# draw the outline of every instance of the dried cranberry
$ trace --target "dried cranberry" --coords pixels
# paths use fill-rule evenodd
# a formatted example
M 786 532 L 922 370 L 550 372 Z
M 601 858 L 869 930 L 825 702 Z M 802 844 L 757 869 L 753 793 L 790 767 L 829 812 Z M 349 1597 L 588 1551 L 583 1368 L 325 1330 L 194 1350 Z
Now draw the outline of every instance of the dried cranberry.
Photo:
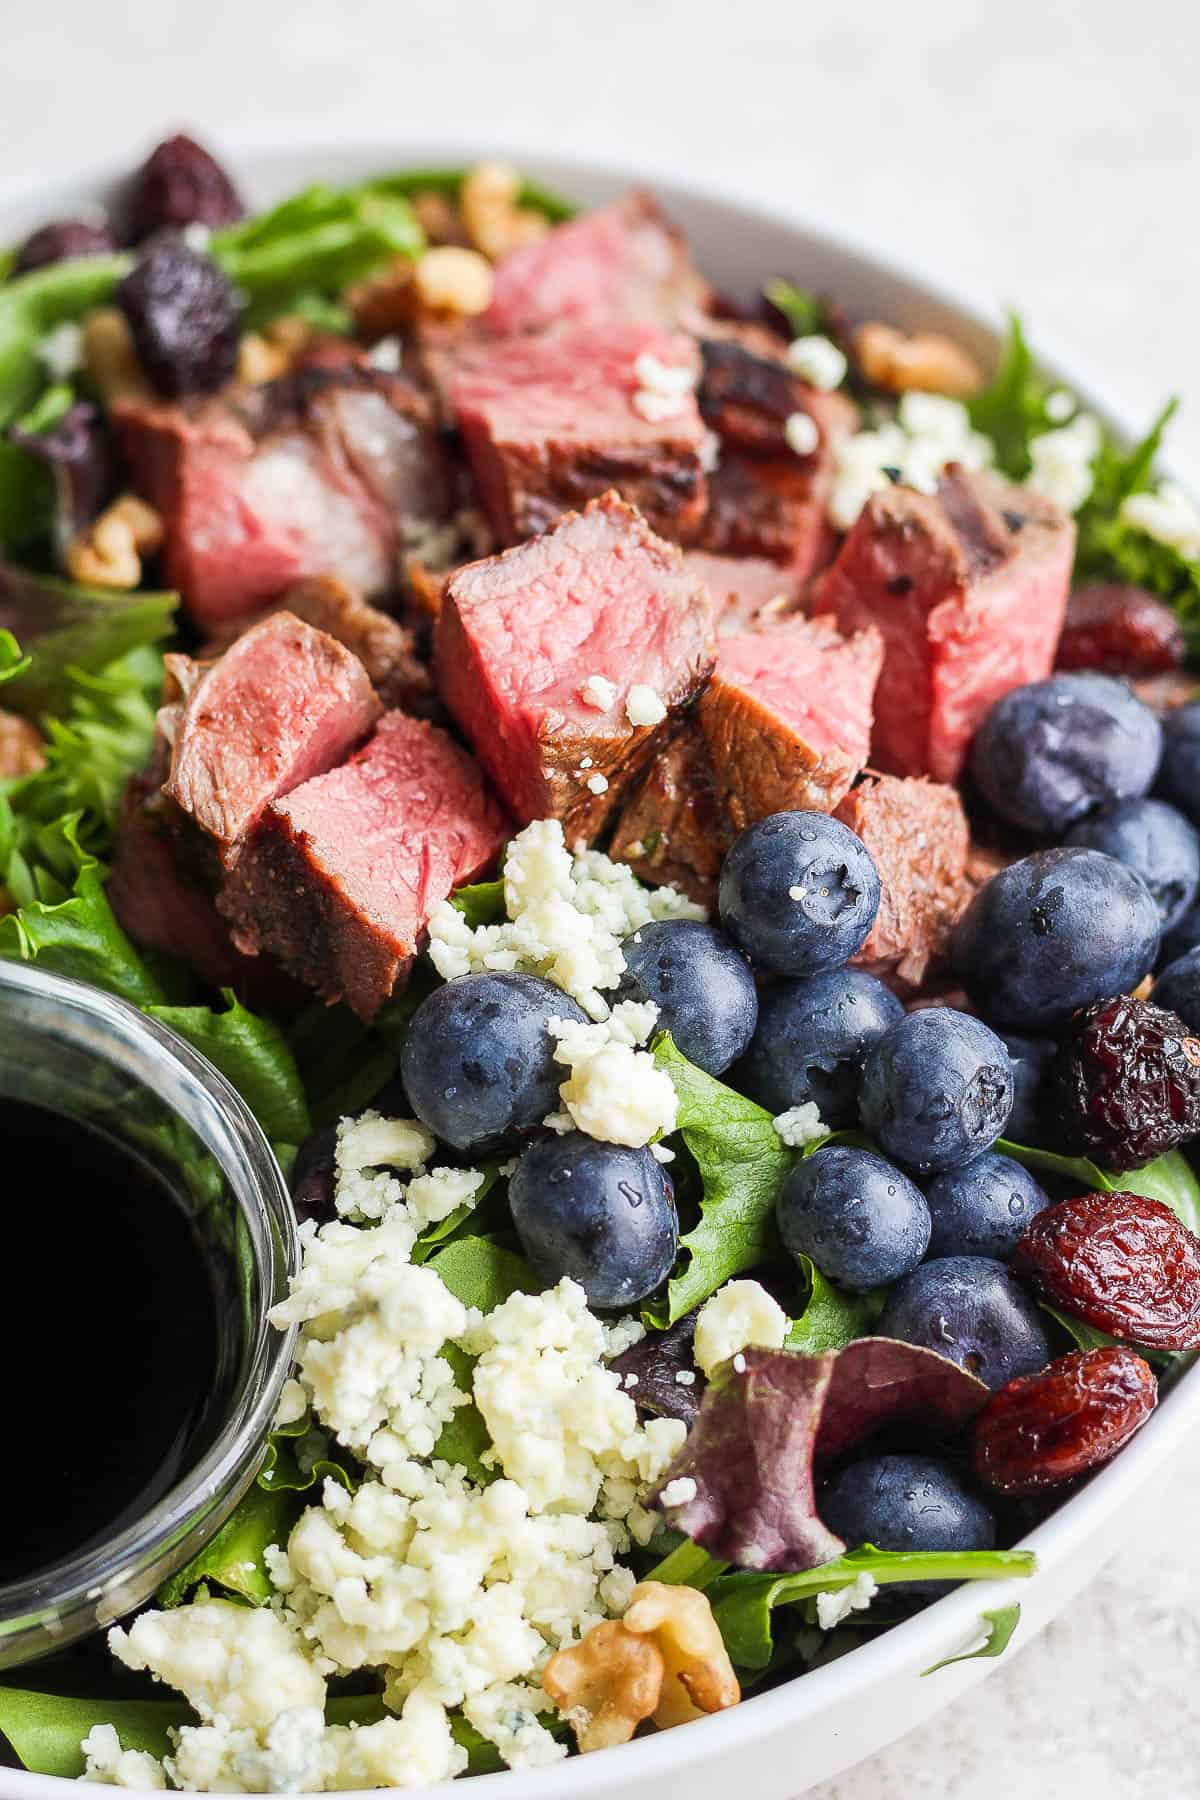
M 1200 1133 L 1200 1043 L 1176 1015 L 1146 1001 L 1123 994 L 1075 1013 L 1051 1070 L 1050 1089 L 1067 1146 L 1119 1171 L 1139 1167 Z
M 128 320 L 142 365 L 161 392 L 174 396 L 218 389 L 232 376 L 237 361 L 240 305 L 233 284 L 215 262 L 174 236 L 167 236 L 150 246 L 117 290 L 117 299 Z
M 1016 1378 L 993 1396 L 976 1420 L 974 1456 L 976 1474 L 986 1484 L 1007 1495 L 1028 1495 L 1083 1475 L 1111 1458 L 1145 1422 L 1157 1403 L 1157 1381 L 1144 1359 L 1125 1347 L 1107 1347 L 1064 1355 L 1038 1373 Z
M 299 1221 L 314 1220 L 321 1225 L 335 1218 L 334 1194 L 337 1127 L 328 1127 L 310 1135 L 299 1148 L 291 1171 L 290 1188 L 294 1208 Z
M 128 239 L 137 244 L 164 227 L 180 228 L 196 222 L 212 229 L 231 224 L 244 217 L 245 208 L 234 184 L 211 153 L 187 135 L 177 134 L 160 143 L 135 175 L 125 204 Z
M 1181 665 L 1187 649 L 1182 628 L 1172 608 L 1147 590 L 1131 585 L 1100 583 L 1085 586 L 1071 595 L 1056 658 L 1056 667 L 1063 670 L 1090 669 L 1134 678 L 1163 673 Z
M 5 434 L 12 443 L 45 465 L 55 480 L 55 538 L 63 547 L 96 518 L 115 490 L 115 457 L 106 425 L 97 408 L 83 401 L 71 407 L 53 427 L 41 433 L 31 433 L 14 426 Z
M 1163 1202 L 1127 1192 L 1105 1192 L 1072 1197 L 1043 1210 L 1031 1223 L 1014 1253 L 1013 1270 L 1064 1310 L 1107 1333 L 1136 1345 L 1173 1352 L 1200 1347 L 1200 1241 Z
M 42 227 L 30 235 L 16 252 L 11 273 L 15 276 L 71 259 L 108 254 L 117 248 L 116 237 L 107 227 L 75 219 L 54 222 Z

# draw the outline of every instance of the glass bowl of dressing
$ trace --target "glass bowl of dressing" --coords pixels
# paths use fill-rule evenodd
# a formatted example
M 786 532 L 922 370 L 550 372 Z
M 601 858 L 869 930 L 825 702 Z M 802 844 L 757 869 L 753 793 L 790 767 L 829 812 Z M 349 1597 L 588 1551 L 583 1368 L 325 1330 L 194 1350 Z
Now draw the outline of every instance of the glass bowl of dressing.
M 217 1070 L 175 1034 L 103 991 L 20 964 L 0 962 L 0 1275 L 4 1326 L 0 1385 L 9 1455 L 0 1495 L 0 1670 L 58 1651 L 142 1605 L 215 1534 L 256 1476 L 292 1356 L 294 1332 L 278 1332 L 267 1320 L 299 1263 L 295 1222 L 283 1177 L 269 1144 L 245 1104 Z

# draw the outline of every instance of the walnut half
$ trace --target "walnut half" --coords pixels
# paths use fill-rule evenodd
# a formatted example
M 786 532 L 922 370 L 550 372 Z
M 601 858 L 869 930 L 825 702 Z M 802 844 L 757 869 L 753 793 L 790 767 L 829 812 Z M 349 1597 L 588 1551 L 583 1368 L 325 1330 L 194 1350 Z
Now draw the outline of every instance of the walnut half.
M 909 336 L 880 321 L 864 324 L 855 334 L 853 348 L 860 368 L 869 381 L 891 393 L 915 391 L 929 392 L 957 398 L 967 398 L 982 386 L 982 374 L 974 359 L 954 340 L 940 333 L 922 333 Z
M 122 590 L 136 589 L 141 579 L 143 555 L 152 553 L 161 547 L 164 535 L 162 519 L 155 509 L 133 494 L 126 494 L 118 499 L 68 546 L 65 559 L 68 571 L 73 579 L 85 585 Z
M 636 1586 L 622 1622 L 627 1631 L 653 1638 L 663 1656 L 665 1671 L 661 1696 L 653 1717 L 661 1729 L 733 1706 L 740 1700 L 740 1688 L 706 1594 L 692 1588 L 649 1581 Z

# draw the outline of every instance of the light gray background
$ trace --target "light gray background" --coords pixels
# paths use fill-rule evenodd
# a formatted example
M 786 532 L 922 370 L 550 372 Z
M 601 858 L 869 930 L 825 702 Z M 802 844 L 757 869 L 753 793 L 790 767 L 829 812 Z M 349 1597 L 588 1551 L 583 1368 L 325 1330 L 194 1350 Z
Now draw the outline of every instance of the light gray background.
M 34 6 L 0 4 L 4 41 L 0 179 L 135 153 L 165 128 L 186 123 L 221 138 L 446 133 L 672 162 L 694 180 L 708 174 L 893 242 L 1000 301 L 1018 300 L 1036 337 L 1039 326 L 1107 370 L 1112 398 L 1148 419 L 1169 391 L 1191 392 L 1192 406 L 1172 440 L 1178 460 L 1195 475 L 1200 465 L 1200 9 L 1193 0 L 839 0 L 823 4 L 696 0 L 342 0 L 45 0 Z M 1125 1548 L 1108 1572 L 1043 1639 L 1006 1663 L 983 1688 L 883 1755 L 819 1791 L 821 1800 L 1009 1800 L 1016 1793 L 1038 1800 L 1182 1800 L 1200 1793 L 1200 1536 L 1195 1528 L 1200 1445 L 1130 1515 Z

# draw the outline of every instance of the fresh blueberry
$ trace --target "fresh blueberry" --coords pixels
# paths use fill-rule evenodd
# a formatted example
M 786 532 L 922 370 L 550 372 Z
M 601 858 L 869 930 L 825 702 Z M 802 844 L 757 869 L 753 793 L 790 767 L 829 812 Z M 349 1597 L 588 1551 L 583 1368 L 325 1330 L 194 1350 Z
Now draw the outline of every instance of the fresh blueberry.
M 964 1488 L 950 1464 L 929 1455 L 868 1455 L 842 1467 L 825 1483 L 818 1501 L 820 1516 L 851 1547 L 869 1543 L 882 1550 L 916 1552 L 990 1550 L 995 1544 L 996 1524 L 988 1505 Z M 948 1590 L 950 1583 L 918 1582 L 888 1585 L 892 1596 L 928 1596 Z
M 1039 1308 L 1002 1262 L 991 1258 L 957 1255 L 924 1263 L 894 1287 L 876 1327 L 879 1334 L 934 1350 L 980 1378 L 994 1392 L 1015 1377 L 1039 1371 L 1050 1359 L 1051 1351 Z
M 1200 841 L 1194 828 L 1177 809 L 1156 798 L 1137 798 L 1122 801 L 1077 823 L 1066 836 L 1065 843 L 1106 853 L 1141 875 L 1158 906 L 1163 932 L 1175 925 L 1193 903 L 1200 880 Z
M 1012 690 L 993 705 L 975 739 L 970 768 L 981 791 L 997 814 L 1027 830 L 1057 836 L 1092 810 L 1124 798 L 1145 795 L 1154 781 L 1162 748 L 1162 728 L 1155 714 L 1118 679 L 1090 672 L 1070 672 Z
M 1200 903 L 1196 903 L 1187 910 L 1170 931 L 1164 934 L 1160 948 L 1160 966 L 1165 967 L 1200 944 Z
M 847 1145 L 828 1145 L 800 1161 L 784 1183 L 777 1204 L 777 1220 L 784 1245 L 794 1257 L 807 1256 L 825 1276 L 851 1290 L 864 1291 L 889 1284 L 918 1266 L 927 1251 L 930 1238 L 930 1210 L 923 1195 L 899 1169 L 871 1151 Z
M 462 1151 L 496 1143 L 537 1124 L 556 1107 L 564 1071 L 554 1060 L 555 1045 L 546 1025 L 554 1017 L 584 1022 L 584 1012 L 556 986 L 535 976 L 507 973 L 463 975 L 436 989 L 413 1014 L 401 1057 L 401 1078 L 415 1113 L 438 1138 Z
M 872 1045 L 865 1056 L 859 1090 L 863 1126 L 884 1151 L 915 1171 L 944 1170 L 964 1164 L 988 1149 L 1004 1129 L 1012 1108 L 1013 1080 L 1007 1050 L 1002 1040 L 976 1017 L 945 1007 L 931 1007 L 904 1015 Z
M 1139 874 L 1099 851 L 1066 847 L 1034 853 L 1002 870 L 985 883 L 957 922 L 952 945 L 954 964 L 974 1006 L 994 1025 L 1039 1034 L 1063 1024 L 1072 1011 L 1117 993 L 1132 991 L 1155 965 L 1160 931 L 1158 908 Z
M 1191 1032 L 1200 1034 L 1200 945 L 1168 965 L 1157 978 L 1150 996 L 1154 1004 L 1176 1014 Z
M 621 993 L 636 1000 L 653 1002 L 659 1009 L 658 1025 L 669 1032 L 680 1053 L 710 1075 L 719 1076 L 743 1053 L 755 1029 L 758 1006 L 756 985 L 745 958 L 719 930 L 698 921 L 680 920 L 649 923 L 621 943 L 626 965 Z
M 857 1087 L 862 1058 L 868 1046 L 904 1013 L 902 1003 L 882 982 L 860 970 L 846 968 L 822 972 L 805 979 L 778 982 L 760 996 L 757 1028 L 736 1075 L 744 1092 L 775 1114 L 809 1102 L 816 1104 L 823 1122 L 833 1130 L 853 1123 L 857 1117 Z
M 991 1151 L 963 1167 L 941 1173 L 927 1183 L 925 1193 L 932 1222 L 929 1248 L 934 1257 L 971 1256 L 1008 1260 L 1031 1219 L 1049 1203 L 1049 1197 L 1029 1171 L 1013 1159 Z
M 1169 714 L 1163 725 L 1163 750 L 1156 790 L 1163 798 L 1178 808 L 1196 825 L 1200 828 L 1200 699 L 1178 708 Z
M 1052 1039 L 1031 1038 L 1005 1032 L 999 1034 L 1006 1045 L 1013 1076 L 1014 1090 L 1013 1108 L 1004 1134 L 1011 1142 L 1026 1146 L 1042 1146 L 1053 1131 L 1053 1121 L 1047 1117 L 1045 1077 L 1057 1047 Z
M 874 864 L 863 842 L 842 823 L 823 813 L 792 811 L 773 814 L 742 831 L 725 858 L 719 885 L 719 912 L 726 931 L 754 963 L 777 974 L 802 977 L 845 964 L 862 945 L 874 921 L 880 900 L 880 881 Z
M 509 1198 L 514 1224 L 526 1255 L 539 1277 L 549 1285 L 567 1276 L 583 1287 L 590 1305 L 601 1308 L 628 1307 L 645 1298 L 665 1279 L 674 1261 L 679 1239 L 671 1182 L 649 1150 L 629 1148 L 597 1140 L 577 1131 L 536 1141 L 524 1153 L 510 1180 Z

